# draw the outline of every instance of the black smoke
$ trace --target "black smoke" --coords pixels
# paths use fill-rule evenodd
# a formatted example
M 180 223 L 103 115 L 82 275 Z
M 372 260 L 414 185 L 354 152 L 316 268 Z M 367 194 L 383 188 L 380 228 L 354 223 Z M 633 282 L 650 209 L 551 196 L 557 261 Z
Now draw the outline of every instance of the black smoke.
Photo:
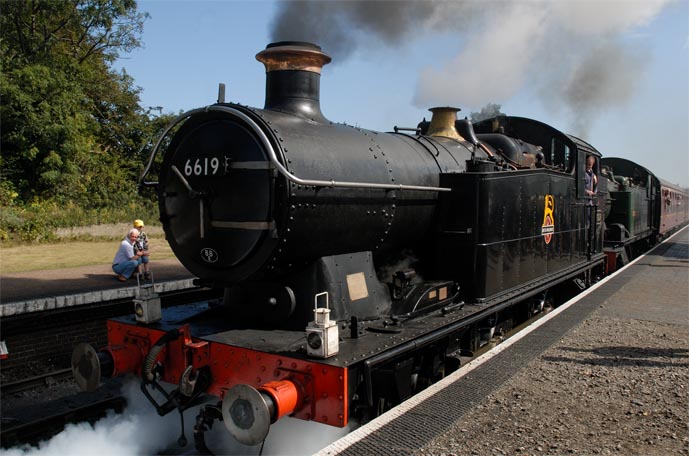
M 477 2 L 448 1 L 415 1 L 381 0 L 360 1 L 356 0 L 310 1 L 299 0 L 278 2 L 278 11 L 271 24 L 271 41 L 305 41 L 318 44 L 334 58 L 333 63 L 341 62 L 351 55 L 356 49 L 382 45 L 394 47 L 432 29 L 438 30 L 459 29 L 471 23 L 471 17 L 481 11 Z
M 438 32 L 456 34 L 457 49 L 442 62 L 421 70 L 412 102 L 421 108 L 444 105 L 478 108 L 492 102 L 503 103 L 520 93 L 536 98 L 550 111 L 566 110 L 571 120 L 572 132 L 583 137 L 594 117 L 611 107 L 622 105 L 630 100 L 651 58 L 644 45 L 623 40 L 624 34 L 641 31 L 671 0 L 639 2 L 602 1 L 598 2 L 552 1 L 354 1 L 287 1 L 279 3 L 277 13 L 272 23 L 272 37 L 274 41 L 294 40 L 314 42 L 333 57 L 333 63 L 341 62 L 356 52 L 379 46 L 394 49 Z

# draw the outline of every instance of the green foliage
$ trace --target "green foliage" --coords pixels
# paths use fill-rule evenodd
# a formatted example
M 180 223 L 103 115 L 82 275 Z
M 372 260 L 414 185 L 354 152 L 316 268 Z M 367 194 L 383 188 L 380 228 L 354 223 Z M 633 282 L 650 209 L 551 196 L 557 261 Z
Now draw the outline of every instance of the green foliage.
M 124 222 L 129 223 L 145 214 L 147 219 L 155 221 L 158 217 L 158 209 L 155 202 L 132 194 L 129 200 L 119 206 L 99 209 L 94 208 L 86 209 L 74 203 L 60 204 L 53 202 L 46 202 L 29 204 L 25 206 L 4 206 L 0 208 L 0 241 L 4 244 L 50 242 L 57 240 L 56 233 L 57 228 L 74 227 Z
M 12 182 L 20 200 L 26 203 L 48 200 L 64 203 L 70 201 L 100 208 L 120 203 L 130 191 L 144 162 L 137 154 L 153 127 L 153 122 L 140 106 L 138 95 L 140 90 L 126 73 L 113 71 L 109 66 L 122 51 L 129 51 L 138 46 L 146 14 L 138 13 L 133 0 L 76 0 L 14 1 L 0 0 L 0 45 L 2 68 L 0 79 L 2 134 L 0 168 L 3 178 Z
M 68 64 L 75 63 L 80 65 L 88 61 L 112 63 L 118 56 L 120 52 L 129 52 L 140 46 L 139 38 L 143 30 L 143 24 L 149 14 L 137 12 L 136 0 L 49 0 L 31 1 L 1 0 L 0 5 L 2 12 L 2 26 L 3 52 L 18 66 L 34 63 Z
M 0 207 L 9 206 L 13 206 L 18 196 L 19 196 L 15 189 L 13 183 L 7 180 L 0 180 Z
M 135 0 L 0 0 L 0 120 L 2 124 L 0 170 L 0 240 L 25 242 L 51 240 L 55 228 L 113 222 L 138 218 L 145 207 L 145 213 L 156 212 L 155 204 L 136 195 L 136 184 L 147 158 L 144 152 L 167 117 L 154 118 L 140 106 L 139 89 L 129 75 L 112 69 L 111 65 L 121 52 L 128 52 L 139 46 L 146 13 L 138 13 Z
M 62 74 L 54 72 L 44 65 L 29 65 L 4 72 L 0 76 L 0 92 L 3 102 L 0 111 L 2 119 L 2 175 L 14 183 L 22 199 L 27 201 L 35 197 L 54 197 L 60 188 L 65 186 L 70 173 L 78 172 L 73 165 L 77 156 L 88 152 L 90 130 L 87 116 L 79 102 L 84 98 L 78 84 L 70 81 Z

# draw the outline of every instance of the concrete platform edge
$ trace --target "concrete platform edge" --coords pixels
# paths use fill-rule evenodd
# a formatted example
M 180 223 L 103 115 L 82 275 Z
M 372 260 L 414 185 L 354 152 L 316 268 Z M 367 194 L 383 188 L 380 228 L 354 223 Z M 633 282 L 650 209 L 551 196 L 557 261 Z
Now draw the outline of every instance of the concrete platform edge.
M 22 314 L 52 310 L 86 304 L 109 301 L 117 299 L 126 299 L 133 298 L 137 289 L 137 285 L 123 288 L 99 290 L 90 292 L 62 296 L 50 297 L 45 297 L 24 301 L 4 303 L 0 308 L 0 317 L 8 317 Z M 193 279 L 177 280 L 157 283 L 154 285 L 156 293 L 163 293 L 187 289 L 194 288 Z

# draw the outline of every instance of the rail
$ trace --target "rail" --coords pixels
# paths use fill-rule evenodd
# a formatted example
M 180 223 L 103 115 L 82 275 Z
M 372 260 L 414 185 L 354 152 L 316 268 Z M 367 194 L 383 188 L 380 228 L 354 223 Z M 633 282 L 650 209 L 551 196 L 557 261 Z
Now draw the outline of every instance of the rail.
M 127 404 L 126 400 L 123 396 L 105 397 L 97 394 L 96 398 L 79 405 L 69 404 L 62 398 L 60 410 L 56 412 L 51 411 L 55 404 L 46 409 L 46 413 L 26 420 L 20 419 L 6 420 L 0 430 L 0 445 L 4 448 L 17 446 L 34 445 L 51 438 L 60 432 L 69 424 L 87 421 L 92 424 L 107 415 L 108 411 L 112 410 L 116 413 L 122 413 Z
M 3 383 L 0 387 L 1 394 L 13 394 L 36 388 L 49 386 L 55 382 L 66 379 L 71 378 L 72 374 L 72 370 L 69 368 L 65 369 L 62 369 L 12 382 Z

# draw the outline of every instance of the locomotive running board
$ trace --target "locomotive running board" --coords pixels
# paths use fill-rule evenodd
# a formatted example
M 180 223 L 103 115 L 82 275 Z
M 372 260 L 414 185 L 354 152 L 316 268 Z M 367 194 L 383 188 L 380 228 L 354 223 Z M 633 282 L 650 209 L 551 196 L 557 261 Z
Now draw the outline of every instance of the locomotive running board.
M 496 303 L 506 302 L 510 304 L 527 299 L 547 289 L 560 284 L 598 266 L 604 264 L 606 257 L 605 253 L 598 253 L 589 261 L 563 270 L 554 274 L 527 284 L 490 297 L 476 299 L 476 304 L 483 306 L 490 306 Z

